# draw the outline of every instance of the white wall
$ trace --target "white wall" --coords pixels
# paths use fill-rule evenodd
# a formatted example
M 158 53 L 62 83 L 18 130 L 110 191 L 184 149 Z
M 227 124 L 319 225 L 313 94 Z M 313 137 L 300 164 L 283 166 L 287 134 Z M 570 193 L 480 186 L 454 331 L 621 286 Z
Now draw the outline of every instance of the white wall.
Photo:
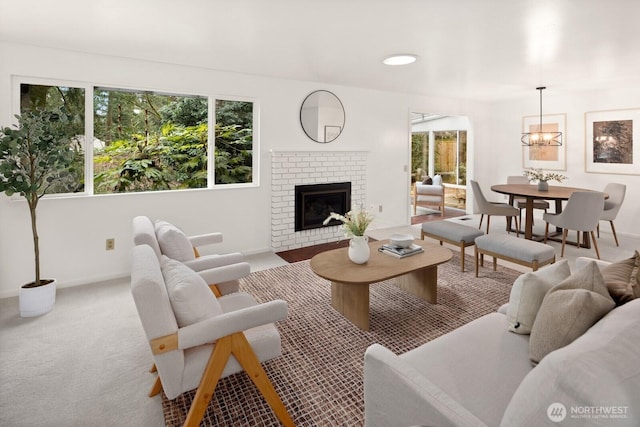
M 407 224 L 409 219 L 409 140 L 409 111 L 438 111 L 447 114 L 473 115 L 473 107 L 454 100 L 427 98 L 309 82 L 281 80 L 188 67 L 32 47 L 0 42 L 0 124 L 6 126 L 13 123 L 11 79 L 14 75 L 87 82 L 99 85 L 207 95 L 229 95 L 255 98 L 260 106 L 260 185 L 252 188 L 203 190 L 48 199 L 42 200 L 38 210 L 43 277 L 56 277 L 62 287 L 128 275 L 130 250 L 132 246 L 130 223 L 133 216 L 142 214 L 175 222 L 191 235 L 214 230 L 224 232 L 225 242 L 214 249 L 222 252 L 239 251 L 247 253 L 270 250 L 270 150 L 293 151 L 368 151 L 367 205 L 384 206 L 381 213 L 376 212 L 376 227 Z M 26 202 L 10 200 L 2 194 L 0 198 L 0 298 L 17 294 L 19 286 L 33 279 L 33 251 Z M 330 90 L 340 98 L 346 111 L 345 129 L 337 140 L 329 144 L 318 144 L 306 137 L 299 124 L 299 110 L 302 102 L 309 93 L 319 89 Z M 116 238 L 116 251 L 105 251 L 105 238 Z
M 490 184 L 503 182 L 506 175 L 522 173 L 520 137 L 522 116 L 537 114 L 537 97 L 489 105 L 450 99 L 424 97 L 308 82 L 274 79 L 188 67 L 32 47 L 0 42 L 0 125 L 13 123 L 11 79 L 14 75 L 90 82 L 99 85 L 214 95 L 242 96 L 256 99 L 260 106 L 260 185 L 252 188 L 203 190 L 48 199 L 43 200 L 38 210 L 43 276 L 58 278 L 61 287 L 128 275 L 132 217 L 141 214 L 174 222 L 191 234 L 216 230 L 224 233 L 225 242 L 217 248 L 220 252 L 239 251 L 249 253 L 270 250 L 270 150 L 293 151 L 368 151 L 367 205 L 384 206 L 381 213 L 376 212 L 375 228 L 409 224 L 410 111 L 466 116 L 469 120 L 468 137 L 468 176 L 477 179 L 489 193 Z M 627 198 L 616 223 L 619 234 L 640 234 L 634 220 L 640 216 L 639 186 L 640 176 L 612 176 L 584 173 L 584 111 L 640 107 L 640 89 L 556 95 L 550 88 L 545 95 L 545 113 L 567 113 L 567 185 L 601 189 L 609 180 L 627 183 Z M 19 286 L 33 279 L 33 253 L 27 205 L 0 195 L 0 297 L 17 295 Z M 319 89 L 329 90 L 340 98 L 346 111 L 345 131 L 331 144 L 317 144 L 306 137 L 299 124 L 299 107 L 308 94 Z M 105 251 L 105 238 L 116 238 L 116 251 Z M 469 197 L 468 210 L 474 204 Z

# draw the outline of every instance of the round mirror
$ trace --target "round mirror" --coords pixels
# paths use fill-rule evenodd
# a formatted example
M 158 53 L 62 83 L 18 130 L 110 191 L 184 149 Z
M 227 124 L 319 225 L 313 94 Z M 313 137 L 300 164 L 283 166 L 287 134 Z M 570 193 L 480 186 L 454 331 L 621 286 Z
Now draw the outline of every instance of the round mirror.
M 330 92 L 325 90 L 318 90 L 308 95 L 303 102 L 300 111 L 300 120 L 302 128 L 308 137 L 313 140 L 320 143 L 326 143 L 331 142 L 338 138 L 344 128 L 345 116 L 343 105 L 337 96 Z

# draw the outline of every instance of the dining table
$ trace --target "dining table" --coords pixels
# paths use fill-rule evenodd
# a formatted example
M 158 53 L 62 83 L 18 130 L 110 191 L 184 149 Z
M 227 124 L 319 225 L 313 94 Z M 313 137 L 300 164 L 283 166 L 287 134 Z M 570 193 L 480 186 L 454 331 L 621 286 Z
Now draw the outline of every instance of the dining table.
M 547 190 L 540 190 L 536 184 L 499 184 L 491 186 L 492 191 L 509 196 L 509 204 L 512 204 L 515 197 L 525 198 L 525 219 L 524 238 L 531 240 L 539 240 L 544 237 L 533 234 L 533 213 L 535 200 L 547 200 L 555 202 L 555 213 L 562 213 L 562 202 L 568 200 L 573 192 L 597 191 L 592 189 L 561 186 L 555 186 L 549 185 Z M 589 232 L 583 232 L 582 247 L 591 248 Z M 549 236 L 549 240 L 558 240 L 557 237 L 563 230 L 557 227 L 555 233 Z M 576 243 L 568 241 L 565 243 L 576 245 Z M 606 193 L 605 199 L 609 197 Z

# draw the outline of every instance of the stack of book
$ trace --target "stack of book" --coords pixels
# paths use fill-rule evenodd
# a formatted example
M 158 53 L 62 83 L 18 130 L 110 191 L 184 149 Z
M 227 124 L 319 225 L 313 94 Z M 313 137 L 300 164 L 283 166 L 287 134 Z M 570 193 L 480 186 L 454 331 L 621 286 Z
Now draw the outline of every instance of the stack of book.
M 385 254 L 398 258 L 402 258 L 414 255 L 420 253 L 424 252 L 424 249 L 420 246 L 414 243 L 407 247 L 401 247 L 396 245 L 390 244 L 386 244 L 380 247 L 379 251 Z

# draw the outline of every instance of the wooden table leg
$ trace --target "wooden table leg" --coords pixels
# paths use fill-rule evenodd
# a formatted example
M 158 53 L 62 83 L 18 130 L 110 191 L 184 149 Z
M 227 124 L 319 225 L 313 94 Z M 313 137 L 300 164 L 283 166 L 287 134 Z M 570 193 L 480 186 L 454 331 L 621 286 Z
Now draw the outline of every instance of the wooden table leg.
M 357 326 L 363 330 L 369 330 L 369 284 L 350 284 L 338 282 L 331 282 L 331 292 L 332 306 L 346 318 Z
M 432 304 L 437 304 L 437 265 L 420 269 L 396 278 L 396 284 L 402 289 L 417 296 L 422 299 Z
M 533 236 L 533 211 L 534 199 L 530 197 L 526 197 L 525 220 L 525 239 L 531 240 Z

